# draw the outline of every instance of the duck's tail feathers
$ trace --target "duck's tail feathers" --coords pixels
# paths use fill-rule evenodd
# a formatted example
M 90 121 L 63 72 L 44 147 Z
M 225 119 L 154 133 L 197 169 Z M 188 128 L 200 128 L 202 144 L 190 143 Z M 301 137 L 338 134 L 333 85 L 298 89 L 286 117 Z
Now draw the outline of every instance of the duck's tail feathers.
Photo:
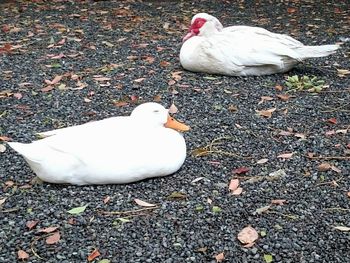
M 296 52 L 300 55 L 300 57 L 304 59 L 307 58 L 324 57 L 332 54 L 336 52 L 340 47 L 339 45 L 335 44 L 334 45 L 330 45 L 312 46 L 303 46 L 296 48 Z
M 43 157 L 43 152 L 38 149 L 37 147 L 33 147 L 33 145 L 32 143 L 26 144 L 27 143 L 12 142 L 8 142 L 8 145 L 14 150 L 23 156 L 28 160 L 34 162 L 39 162 Z

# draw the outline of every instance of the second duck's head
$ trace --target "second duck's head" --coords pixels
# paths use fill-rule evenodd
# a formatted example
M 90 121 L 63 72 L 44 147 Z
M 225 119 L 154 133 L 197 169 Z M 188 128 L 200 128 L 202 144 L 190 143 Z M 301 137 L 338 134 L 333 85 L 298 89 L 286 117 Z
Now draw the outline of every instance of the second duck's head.
M 192 18 L 188 33 L 187 34 L 183 39 L 183 42 L 194 36 L 209 36 L 217 32 L 222 31 L 223 27 L 223 26 L 218 19 L 213 16 L 206 13 L 198 13 Z

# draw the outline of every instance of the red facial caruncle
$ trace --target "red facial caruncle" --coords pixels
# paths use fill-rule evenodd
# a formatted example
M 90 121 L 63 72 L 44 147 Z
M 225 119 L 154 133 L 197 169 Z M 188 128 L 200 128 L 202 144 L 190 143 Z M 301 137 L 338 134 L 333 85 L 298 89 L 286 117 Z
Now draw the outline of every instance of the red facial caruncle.
M 200 30 L 200 29 L 207 21 L 206 19 L 202 18 L 196 18 L 191 25 L 189 29 L 189 31 L 187 35 L 183 38 L 183 42 L 184 42 L 190 38 L 199 34 Z

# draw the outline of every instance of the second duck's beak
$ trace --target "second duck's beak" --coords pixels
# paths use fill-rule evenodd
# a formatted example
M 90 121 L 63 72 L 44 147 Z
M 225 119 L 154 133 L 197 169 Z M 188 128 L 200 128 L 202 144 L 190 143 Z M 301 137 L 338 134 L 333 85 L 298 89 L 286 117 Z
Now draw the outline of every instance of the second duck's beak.
M 186 131 L 190 130 L 190 127 L 182 123 L 181 123 L 169 115 L 168 116 L 167 122 L 163 125 L 167 128 L 171 128 L 178 131 Z

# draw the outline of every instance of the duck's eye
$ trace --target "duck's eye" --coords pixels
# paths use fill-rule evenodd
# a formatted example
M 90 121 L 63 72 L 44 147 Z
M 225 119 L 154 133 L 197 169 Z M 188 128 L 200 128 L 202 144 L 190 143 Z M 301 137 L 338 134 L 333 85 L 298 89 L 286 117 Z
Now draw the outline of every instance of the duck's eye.
M 152 112 L 156 113 L 159 113 L 159 110 L 155 110 Z

